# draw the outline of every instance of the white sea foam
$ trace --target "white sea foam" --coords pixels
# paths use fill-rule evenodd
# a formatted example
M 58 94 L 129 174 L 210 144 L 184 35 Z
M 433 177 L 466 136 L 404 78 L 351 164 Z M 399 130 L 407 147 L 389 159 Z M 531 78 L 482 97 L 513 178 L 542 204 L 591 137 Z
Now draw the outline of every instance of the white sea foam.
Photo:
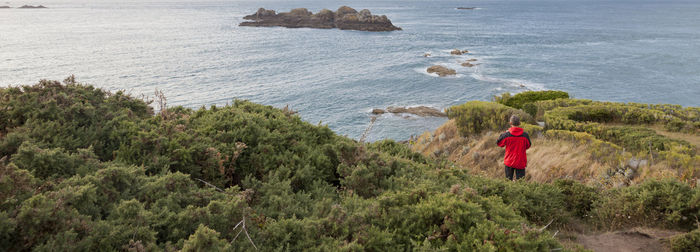
M 481 81 L 497 83 L 501 83 L 511 87 L 525 88 L 529 90 L 543 90 L 545 89 L 543 84 L 539 83 L 532 82 L 525 80 L 509 78 L 500 78 L 487 76 L 478 72 L 476 72 L 469 75 L 473 78 Z

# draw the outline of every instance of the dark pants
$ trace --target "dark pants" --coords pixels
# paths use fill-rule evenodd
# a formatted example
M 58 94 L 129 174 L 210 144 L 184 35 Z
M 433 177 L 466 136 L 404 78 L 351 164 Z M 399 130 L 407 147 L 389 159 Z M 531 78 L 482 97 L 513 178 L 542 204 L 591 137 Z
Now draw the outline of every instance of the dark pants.
M 513 177 L 515 171 L 515 179 L 517 180 L 525 176 L 525 169 L 517 169 L 506 166 L 505 167 L 505 174 L 507 179 L 509 180 L 513 180 Z

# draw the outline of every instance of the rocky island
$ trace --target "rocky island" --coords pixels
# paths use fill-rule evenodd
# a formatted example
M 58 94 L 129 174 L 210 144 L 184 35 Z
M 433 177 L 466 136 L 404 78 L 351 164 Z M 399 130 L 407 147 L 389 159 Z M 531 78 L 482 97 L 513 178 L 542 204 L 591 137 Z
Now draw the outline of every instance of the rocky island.
M 239 24 L 239 26 L 272 27 L 277 26 L 291 28 L 315 28 L 328 29 L 337 28 L 343 30 L 378 31 L 388 31 L 401 30 L 401 28 L 394 26 L 388 18 L 384 15 L 372 15 L 370 11 L 366 9 L 359 11 L 347 6 L 342 6 L 336 12 L 326 9 L 324 9 L 315 14 L 309 11 L 305 8 L 300 8 L 294 9 L 289 12 L 283 12 L 277 13 L 273 10 L 268 10 L 261 8 L 255 13 L 244 17 L 243 19 L 250 20 Z
M 10 6 L 0 6 L 0 9 L 5 9 L 12 8 Z
M 18 8 L 23 9 L 33 9 L 44 8 L 48 8 L 42 5 L 35 6 L 29 5 L 24 5 Z

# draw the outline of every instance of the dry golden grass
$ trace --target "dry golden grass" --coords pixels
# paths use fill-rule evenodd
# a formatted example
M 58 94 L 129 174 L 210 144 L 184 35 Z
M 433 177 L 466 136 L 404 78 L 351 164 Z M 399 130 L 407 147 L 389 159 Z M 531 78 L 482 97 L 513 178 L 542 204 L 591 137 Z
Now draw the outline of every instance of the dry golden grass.
M 673 132 L 665 130 L 663 126 L 661 125 L 655 125 L 651 127 L 649 127 L 657 132 L 657 134 L 665 136 L 669 138 L 688 141 L 688 142 L 696 147 L 696 154 L 700 155 L 700 135 L 689 134 L 678 132 Z
M 526 179 L 541 182 L 551 182 L 557 179 L 567 178 L 577 180 L 587 184 L 605 187 L 619 186 L 627 184 L 635 184 L 650 178 L 678 178 L 678 172 L 669 168 L 665 162 L 655 163 L 644 166 L 634 171 L 634 176 L 627 177 L 623 174 L 609 171 L 618 170 L 622 163 L 605 163 L 598 161 L 591 153 L 588 145 L 579 142 L 559 139 L 551 139 L 544 137 L 532 137 L 532 147 L 527 151 L 528 163 L 526 170 Z M 455 122 L 450 120 L 439 128 L 433 133 L 426 132 L 410 145 L 413 150 L 427 156 L 438 157 L 445 157 L 460 166 L 474 173 L 496 178 L 504 178 L 504 149 L 497 146 L 496 141 L 501 132 L 486 132 L 477 136 L 465 137 L 459 136 Z

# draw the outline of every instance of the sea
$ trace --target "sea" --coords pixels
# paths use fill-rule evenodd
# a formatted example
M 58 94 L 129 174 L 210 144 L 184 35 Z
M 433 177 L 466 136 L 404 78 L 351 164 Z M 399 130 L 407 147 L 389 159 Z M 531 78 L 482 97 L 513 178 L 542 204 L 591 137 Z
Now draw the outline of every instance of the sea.
M 73 74 L 80 81 L 111 91 L 122 90 L 137 97 L 152 96 L 157 89 L 166 94 L 168 105 L 197 108 L 229 104 L 236 98 L 281 108 L 287 106 L 309 123 L 327 126 L 339 134 L 359 140 L 370 124 L 372 109 L 393 106 L 427 106 L 443 109 L 472 100 L 491 100 L 494 95 L 532 90 L 563 90 L 578 98 L 625 102 L 680 104 L 684 106 L 700 107 L 700 0 L 451 0 L 423 1 L 361 0 L 183 1 L 121 1 L 53 0 L 1 1 L 0 6 L 45 5 L 46 9 L 0 9 L 0 86 L 31 85 L 42 79 L 61 80 Z M 315 13 L 324 8 L 334 10 L 343 5 L 385 16 L 404 30 L 389 32 L 366 32 L 331 29 L 238 27 L 242 17 L 262 8 L 284 11 L 302 7 Z M 385 114 L 378 117 L 366 136 L 367 142 L 387 139 L 402 140 L 435 129 L 445 122 L 446 118 L 420 117 L 405 114 Z M 441 65 L 456 69 L 457 76 L 439 77 L 425 72 L 431 65 Z M 468 54 L 457 56 L 449 54 L 452 49 L 469 50 Z M 475 58 L 474 67 L 463 67 L 458 63 Z M 457 7 L 475 7 L 466 11 Z

